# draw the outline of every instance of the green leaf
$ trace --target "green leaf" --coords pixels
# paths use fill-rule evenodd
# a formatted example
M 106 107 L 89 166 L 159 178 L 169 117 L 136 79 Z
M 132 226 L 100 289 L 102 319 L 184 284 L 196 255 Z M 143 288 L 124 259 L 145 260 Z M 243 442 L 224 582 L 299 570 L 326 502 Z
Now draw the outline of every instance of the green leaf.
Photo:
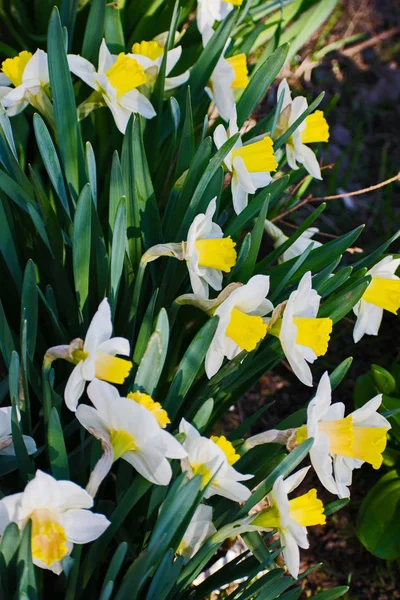
M 111 248 L 112 238 L 117 211 L 122 197 L 124 193 L 121 165 L 119 159 L 118 153 L 116 150 L 113 155 L 110 182 L 109 205 L 109 220 L 108 218 L 109 226 L 109 244 Z
M 21 542 L 18 554 L 17 565 L 18 577 L 18 598 L 25 598 L 28 600 L 38 600 L 35 573 L 32 560 L 31 547 L 31 534 L 32 522 L 29 520 L 25 526 L 21 538 Z
M 395 390 L 396 386 L 396 381 L 392 374 L 381 366 L 372 363 L 371 368 L 371 372 L 375 383 L 380 393 L 384 394 L 389 395 Z
M 133 357 L 133 362 L 138 365 L 140 362 L 147 346 L 150 337 L 152 332 L 154 312 L 157 298 L 158 290 L 155 290 L 147 307 L 146 312 L 142 321 L 135 346 Z
M 64 39 L 58 8 L 54 7 L 51 17 L 48 32 L 48 60 L 50 83 L 54 105 L 54 112 L 57 135 L 62 142 L 59 148 L 68 186 L 77 198 L 80 188 L 80 179 L 82 179 L 83 153 L 78 127 L 75 97 L 65 50 Z
M 213 411 L 214 406 L 214 402 L 212 398 L 210 398 L 203 404 L 192 419 L 192 423 L 200 432 L 206 428 L 209 420 Z
M 85 588 L 98 565 L 99 559 L 103 554 L 116 533 L 120 528 L 125 519 L 139 501 L 150 487 L 151 483 L 139 476 L 137 476 L 133 482 L 126 490 L 110 517 L 111 524 L 105 531 L 101 537 L 92 544 L 84 562 L 82 570 L 83 578 L 83 588 Z
M 350 502 L 350 498 L 344 498 L 332 502 L 325 506 L 324 509 L 324 513 L 327 517 L 332 515 L 340 510 Z
M 236 19 L 236 13 L 233 11 L 221 22 L 199 57 L 191 70 L 189 82 L 192 98 L 198 100 L 205 93 L 204 89 L 219 59 L 222 54 Z
M 176 583 L 179 574 L 182 567 L 183 561 L 183 557 L 178 557 L 174 560 L 174 553 L 172 549 L 169 549 L 166 553 L 153 577 L 152 577 L 150 586 L 145 600 L 165 600 Z
M 190 86 L 187 89 L 186 103 L 185 118 L 177 158 L 177 163 L 175 173 L 175 175 L 179 177 L 182 173 L 190 167 L 195 153 L 194 130 L 193 118 L 191 100 L 191 95 Z
M 45 168 L 59 200 L 67 216 L 71 219 L 68 198 L 65 186 L 64 179 L 56 149 L 49 132 L 43 120 L 39 114 L 35 113 L 33 118 L 34 130 L 37 143 Z
M 81 193 L 78 199 L 73 225 L 72 247 L 73 261 L 73 272 L 78 305 L 80 312 L 81 319 L 87 322 L 89 313 L 88 301 L 89 297 L 89 287 L 90 267 L 91 245 L 92 204 L 90 185 L 86 184 Z
M 330 375 L 330 381 L 332 390 L 335 390 L 340 384 L 346 375 L 351 366 L 353 361 L 353 357 L 349 357 L 341 362 L 334 370 Z
M 118 54 L 125 51 L 125 45 L 124 34 L 121 19 L 121 10 L 116 2 L 106 4 L 104 28 L 104 36 L 109 49 L 112 54 Z
M 227 154 L 232 150 L 238 139 L 239 134 L 236 134 L 228 139 L 212 158 L 196 187 L 190 202 L 178 233 L 178 239 L 182 240 L 186 239 L 188 230 L 193 220 L 200 210 L 207 207 L 212 198 L 207 196 L 205 193 L 207 188 L 213 177 L 223 162 Z
M 169 325 L 167 313 L 165 309 L 161 309 L 157 319 L 155 329 L 149 341 L 145 352 L 138 368 L 135 379 L 135 388 L 143 389 L 147 394 L 152 395 L 157 386 L 164 364 L 168 350 L 169 334 Z
M 394 560 L 400 556 L 400 479 L 396 471 L 394 470 L 385 474 L 370 490 L 361 505 L 357 521 L 357 534 L 360 540 L 369 551 L 380 558 L 387 560 Z
M 124 138 L 122 150 L 122 155 L 121 162 L 124 191 L 127 200 L 126 204 L 127 220 L 127 231 L 129 255 L 130 260 L 133 266 L 139 265 L 141 256 L 141 239 L 140 222 L 139 207 L 137 203 L 136 193 L 135 164 L 136 157 L 134 151 L 134 142 L 136 147 L 137 145 L 134 141 L 134 133 L 135 125 L 134 116 L 132 115 L 129 121 Z
M 29 259 L 24 274 L 21 304 L 21 331 L 23 321 L 26 320 L 27 324 L 27 348 L 29 356 L 33 361 L 35 351 L 38 323 L 38 303 L 36 277 L 36 273 L 34 263 Z
M 34 466 L 31 459 L 28 454 L 24 441 L 21 429 L 19 414 L 20 399 L 19 395 L 20 385 L 20 364 L 18 354 L 13 351 L 11 358 L 9 373 L 9 389 L 12 408 L 12 421 L 11 425 L 13 444 L 18 465 L 19 470 L 24 481 L 27 483 L 34 473 Z
M 162 242 L 161 221 L 158 207 L 149 170 L 143 142 L 142 127 L 142 121 L 138 118 L 133 125 L 132 152 L 132 166 L 134 180 L 132 189 L 133 195 L 133 202 L 137 205 L 139 214 L 140 223 L 140 227 L 143 237 L 144 249 L 146 250 L 152 246 Z
M 171 420 L 175 418 L 186 395 L 194 381 L 201 367 L 208 349 L 217 327 L 218 317 L 212 317 L 195 336 L 185 353 L 179 365 L 170 387 L 164 403 L 164 407 L 167 411 Z
M 291 236 L 282 244 L 274 250 L 266 257 L 259 262 L 257 266 L 257 270 L 262 271 L 266 269 L 270 265 L 283 255 L 295 242 L 314 222 L 325 209 L 327 203 L 323 203 L 309 215 L 297 229 L 295 233 Z M 286 261 L 287 264 L 290 261 Z
M 13 339 L 13 337 L 6 318 L 1 300 L 0 301 L 0 349 L 5 363 L 7 368 L 9 368 L 12 352 L 15 351 L 15 345 Z
M 317 594 L 313 596 L 313 598 L 317 598 L 319 600 L 336 600 L 336 599 L 341 597 L 349 591 L 349 587 L 347 586 L 340 586 L 318 593 Z
M 3 201 L 0 197 L 0 251 L 3 257 L 5 263 L 15 283 L 18 290 L 20 290 L 22 282 L 22 272 L 20 267 L 16 248 L 12 229 L 8 218 L 11 219 L 11 215 L 8 217 L 3 205 Z
M 269 195 L 267 195 L 251 233 L 250 243 L 250 247 L 244 263 L 239 272 L 237 272 L 235 276 L 237 280 L 243 283 L 247 283 L 253 272 L 255 266 L 261 243 L 264 231 L 264 226 L 269 204 Z
M 51 411 L 48 427 L 48 447 L 51 471 L 54 478 L 60 480 L 69 480 L 70 478 L 69 468 L 67 454 L 62 427 L 57 410 L 53 407 Z
M 352 283 L 344 290 L 332 296 L 326 301 L 325 301 L 318 314 L 319 317 L 330 317 L 334 324 L 341 320 L 345 315 L 351 311 L 361 298 L 370 282 L 370 276 L 356 281 Z
M 114 587 L 115 581 L 120 571 L 124 561 L 128 548 L 128 544 L 125 542 L 121 542 L 118 547 L 112 558 L 103 581 L 103 585 L 100 594 L 99 600 L 107 600 L 111 597 L 111 593 Z M 107 591 L 110 590 L 110 593 Z
M 211 141 L 208 136 L 200 145 L 191 163 L 188 171 L 184 173 L 175 185 L 175 189 L 172 190 L 171 197 L 168 202 L 166 213 L 164 217 L 164 227 L 166 240 L 171 241 L 178 239 L 178 231 L 185 213 L 188 207 L 197 185 L 206 168 L 211 156 Z M 177 183 L 181 186 L 179 189 Z
M 301 462 L 307 455 L 314 442 L 313 438 L 310 438 L 298 446 L 288 455 L 283 459 L 280 463 L 257 488 L 256 490 L 240 510 L 239 515 L 247 515 L 250 509 L 270 492 L 275 481 L 280 476 L 287 477 Z
M 86 144 L 86 163 L 88 179 L 89 183 L 90 183 L 92 196 L 95 207 L 97 208 L 97 173 L 96 160 L 92 145 L 88 141 Z
M 7 567 L 16 555 L 19 547 L 20 541 L 20 532 L 18 527 L 15 522 L 10 522 L 6 528 L 1 538 L 0 551 L 4 559 L 6 567 Z
M 103 37 L 106 6 L 106 0 L 92 0 L 91 6 L 87 22 L 83 41 L 82 52 L 82 56 L 84 57 L 97 67 L 98 56 L 101 43 Z
M 263 62 L 256 67 L 250 79 L 249 83 L 245 89 L 237 104 L 237 120 L 239 129 L 250 116 L 266 94 L 269 87 L 276 77 L 284 65 L 289 49 L 289 44 L 284 44 L 277 49 L 274 53 Z
M 125 253 L 127 241 L 126 238 L 126 220 L 125 197 L 122 197 L 117 210 L 113 234 L 110 269 L 110 289 L 112 314 L 115 315 L 119 287 L 123 270 Z
M 290 284 L 300 280 L 304 273 L 308 271 L 315 273 L 331 263 L 334 258 L 340 256 L 347 248 L 351 246 L 361 233 L 363 226 L 360 226 L 352 231 L 330 242 L 312 250 L 308 258 L 302 266 L 291 279 Z M 288 270 L 292 267 L 296 260 L 296 257 L 279 265 L 270 270 L 260 268 L 261 262 L 256 266 L 257 272 L 265 272 L 270 275 L 271 281 L 271 289 L 274 289 Z

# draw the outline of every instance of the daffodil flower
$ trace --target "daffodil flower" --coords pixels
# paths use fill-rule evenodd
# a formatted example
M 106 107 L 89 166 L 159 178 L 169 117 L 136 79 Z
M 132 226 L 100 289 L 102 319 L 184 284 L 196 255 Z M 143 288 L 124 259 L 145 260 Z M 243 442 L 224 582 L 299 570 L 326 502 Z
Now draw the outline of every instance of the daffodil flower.
M 39 49 L 33 54 L 27 51 L 20 52 L 19 55 L 13 58 L 9 58 L 2 62 L 1 70 L 3 75 L 0 90 L 0 99 L 9 116 L 13 116 L 18 114 L 25 109 L 29 103 L 48 118 L 52 124 L 53 118 L 53 111 L 52 104 L 49 98 L 49 76 L 47 55 L 43 50 Z M 4 87 L 3 83 L 7 85 L 12 84 L 14 88 Z
M 244 0 L 198 0 L 197 17 L 197 26 L 201 34 L 205 28 L 212 28 L 215 22 L 223 20 L 234 8 L 236 6 L 241 6 Z
M 383 315 L 384 309 L 396 315 L 400 305 L 400 278 L 394 274 L 400 265 L 400 259 L 394 259 L 393 256 L 387 256 L 375 265 L 366 275 L 371 275 L 371 282 L 365 291 L 361 299 L 356 305 L 353 310 L 357 318 L 353 334 L 355 344 L 366 334 L 371 335 L 378 335 Z
M 328 344 L 333 324 L 330 318 L 317 318 L 320 302 L 320 297 L 316 291 L 312 289 L 312 283 L 311 272 L 306 272 L 299 283 L 298 289 L 292 292 L 286 304 L 281 305 L 276 308 L 269 324 L 268 333 L 279 338 L 282 348 L 289 363 L 295 374 L 301 382 L 312 387 L 312 374 L 308 363 L 313 363 L 319 356 L 323 356 L 327 352 Z
M 248 518 L 249 526 L 248 530 L 269 531 L 277 529 L 283 548 L 283 554 L 284 560 L 290 574 L 297 579 L 300 565 L 300 553 L 299 548 L 305 549 L 309 547 L 307 532 L 307 526 L 323 525 L 326 523 L 323 504 L 318 498 L 316 489 L 311 489 L 308 493 L 293 499 L 289 500 L 288 495 L 302 483 L 310 467 L 306 467 L 285 479 L 281 475 L 276 479 L 272 491 L 267 497 L 269 508 L 263 510 L 256 515 Z
M 144 69 L 147 78 L 146 83 L 141 86 L 142 91 L 146 91 L 147 94 L 151 93 L 159 73 L 165 50 L 165 45 L 167 37 L 164 33 L 151 41 L 145 41 L 133 44 L 130 56 L 138 62 Z M 169 73 L 173 70 L 180 58 L 182 53 L 182 46 L 178 46 L 167 52 L 166 66 L 165 91 L 174 89 L 185 83 L 188 79 L 190 74 L 188 70 L 180 75 L 173 77 L 168 77 Z
M 132 113 L 137 113 L 148 119 L 154 117 L 156 113 L 150 101 L 136 89 L 146 83 L 147 77 L 144 68 L 133 58 L 127 54 L 121 53 L 117 56 L 112 55 L 108 49 L 104 38 L 100 46 L 98 70 L 86 59 L 78 55 L 67 55 L 70 70 L 92 88 L 96 91 L 83 105 L 80 109 L 80 116 L 87 116 L 86 105 L 90 113 L 91 107 L 107 105 L 111 111 L 117 126 L 121 133 L 125 133 L 127 124 Z
M 0 502 L 0 536 L 10 522 L 15 522 L 21 531 L 31 519 L 32 524 L 31 535 L 32 563 L 41 568 L 50 570 L 58 575 L 63 571 L 62 561 L 71 553 L 74 544 L 85 544 L 93 541 L 100 537 L 110 524 L 105 515 L 92 513 L 89 509 L 93 508 L 93 498 L 78 485 L 70 481 L 62 480 L 58 481 L 48 474 L 38 470 L 23 492 L 4 497 Z
M 361 467 L 364 462 L 371 464 L 375 469 L 379 469 L 382 463 L 382 454 L 386 446 L 387 431 L 392 427 L 385 417 L 377 412 L 382 400 L 382 395 L 377 395 L 363 406 L 344 418 L 345 407 L 342 402 L 331 403 L 331 386 L 329 377 L 326 371 L 321 379 L 315 396 L 308 406 L 307 413 L 307 424 L 296 430 L 296 442 L 300 443 L 309 438 L 313 438 L 314 442 L 310 452 L 310 460 L 321 482 L 331 493 L 336 494 L 341 498 L 351 496 L 347 486 L 351 485 L 353 469 Z
M 307 145 L 311 143 L 324 142 L 328 142 L 329 138 L 329 126 L 321 110 L 317 110 L 306 117 L 306 118 L 294 132 L 286 143 L 286 155 L 289 166 L 293 169 L 298 169 L 297 163 L 301 163 L 311 176 L 317 179 L 322 179 L 320 167 L 317 159 L 313 151 Z M 283 92 L 283 102 L 281 111 L 274 134 L 274 139 L 286 132 L 308 107 L 307 101 L 305 97 L 299 96 L 292 100 L 291 93 L 286 79 L 283 79 L 278 88 L 278 99 Z
M 15 456 L 15 449 L 12 440 L 12 409 L 11 405 L 6 407 L 0 407 L 0 455 Z M 32 454 L 35 453 L 37 449 L 36 444 L 33 438 L 29 436 L 23 435 L 23 440 L 28 454 Z M 20 416 L 18 412 L 18 420 Z
M 312 240 L 312 237 L 320 231 L 316 227 L 312 227 L 305 230 L 299 237 L 278 259 L 279 263 L 285 262 L 302 254 L 309 246 L 311 243 L 313 249 L 321 246 L 322 244 L 316 240 Z M 275 249 L 279 247 L 289 239 L 282 231 L 282 230 L 269 220 L 266 220 L 264 228 L 266 232 L 273 241 Z
M 251 479 L 254 475 L 239 473 L 232 465 L 240 458 L 232 445 L 224 436 L 209 438 L 204 437 L 189 423 L 185 419 L 181 420 L 179 431 L 187 436 L 182 444 L 188 455 L 181 462 L 182 469 L 190 479 L 200 474 L 203 488 L 213 480 L 205 492 L 205 498 L 209 498 L 214 495 L 219 495 L 237 502 L 242 502 L 248 499 L 250 495 L 250 490 L 239 482 Z
M 273 143 L 270 137 L 266 136 L 261 140 L 243 145 L 240 136 L 233 149 L 225 157 L 224 162 L 227 169 L 232 175 L 231 185 L 233 206 L 236 214 L 240 214 L 248 204 L 248 194 L 253 194 L 259 188 L 264 187 L 270 183 L 272 179 L 270 172 L 277 169 L 278 163 L 274 154 Z M 226 141 L 238 132 L 238 128 L 236 122 L 236 109 L 233 109 L 233 116 L 230 121 L 229 129 L 227 131 L 222 125 L 218 125 L 214 133 L 214 142 L 217 148 L 221 148 Z
M 198 551 L 203 545 L 205 541 L 215 533 L 216 529 L 212 522 L 212 507 L 200 504 L 197 508 L 181 541 L 176 552 L 184 558 L 184 562 L 187 563 Z
M 267 326 L 262 317 L 273 311 L 273 305 L 266 297 L 269 290 L 269 276 L 255 275 L 250 279 L 248 283 L 234 290 L 216 309 L 214 313 L 220 318 L 214 337 L 205 357 L 205 368 L 208 379 L 216 374 L 221 367 L 225 356 L 230 361 L 243 350 L 249 352 L 255 349 L 257 345 L 267 334 Z
M 85 339 L 81 347 L 72 351 L 71 359 L 76 365 L 69 378 L 65 390 L 65 402 L 70 410 L 75 411 L 79 400 L 85 388 L 85 383 L 97 378 L 114 383 L 122 384 L 128 375 L 132 367 L 131 361 L 114 356 L 118 354 L 128 356 L 130 352 L 130 345 L 127 339 L 120 337 L 111 338 L 112 332 L 111 310 L 106 297 L 101 303 L 89 326 Z
M 205 89 L 206 92 L 215 105 L 222 119 L 228 122 L 236 115 L 235 94 L 235 90 L 245 89 L 249 83 L 246 56 L 243 52 L 228 58 L 221 56 L 215 68 Z M 212 29 L 206 28 L 203 33 L 203 46 L 205 47 L 209 42 L 214 32 Z
M 201 298 L 209 298 L 209 286 L 213 289 L 218 291 L 222 289 L 223 272 L 229 272 L 235 264 L 237 256 L 235 249 L 235 245 L 230 236 L 225 237 L 220 226 L 212 221 L 216 210 L 216 197 L 210 203 L 205 213 L 198 214 L 189 228 L 187 240 L 183 252 L 183 256 L 187 263 L 191 284 L 194 294 Z
M 115 387 L 99 380 L 93 380 L 88 387 L 87 393 L 95 408 L 81 404 L 76 411 L 76 416 L 80 423 L 87 429 L 100 431 L 112 445 L 114 456 L 114 462 L 120 458 L 128 462 L 147 480 L 158 485 L 168 485 L 171 479 L 172 471 L 167 458 L 176 458 L 181 459 L 186 456 L 186 451 L 172 435 L 163 429 L 169 421 L 168 415 L 147 395 L 143 398 L 136 394 L 126 398 L 120 396 Z
M 180 260 L 185 260 L 188 268 L 191 285 L 197 299 L 209 299 L 209 286 L 213 289 L 218 291 L 222 289 L 223 272 L 230 272 L 236 261 L 237 256 L 235 245 L 230 236 L 224 237 L 221 227 L 212 221 L 216 210 L 216 197 L 210 203 L 205 213 L 198 214 L 193 221 L 188 232 L 187 241 L 179 243 L 169 243 L 153 246 L 142 256 L 142 263 L 150 262 L 162 256 L 171 256 Z

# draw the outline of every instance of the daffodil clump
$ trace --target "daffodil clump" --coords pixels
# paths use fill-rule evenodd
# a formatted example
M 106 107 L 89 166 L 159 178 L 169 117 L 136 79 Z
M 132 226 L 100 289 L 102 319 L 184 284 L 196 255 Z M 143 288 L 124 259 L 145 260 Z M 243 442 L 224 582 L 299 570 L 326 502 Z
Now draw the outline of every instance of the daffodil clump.
M 281 219 L 302 201 L 294 193 L 301 178 L 321 179 L 322 150 L 329 141 L 329 125 L 319 104 L 292 94 L 284 78 L 274 87 L 275 107 L 257 121 L 257 108 L 288 59 L 287 43 L 271 52 L 281 28 L 294 17 L 287 7 L 267 8 L 262 0 L 200 0 L 103 2 L 62 3 L 61 12 L 34 3 L 36 30 L 24 33 L 26 22 L 10 11 L 10 33 L 14 46 L 3 44 L 0 79 L 0 376 L 0 596 L 6 598 L 45 598 L 170 600 L 206 597 L 221 585 L 235 585 L 235 598 L 296 596 L 302 568 L 300 549 L 308 549 L 307 527 L 320 526 L 349 498 L 354 470 L 366 463 L 379 470 L 395 415 L 385 410 L 385 397 L 373 395 L 352 412 L 331 397 L 351 363 L 349 358 L 316 384 L 316 364 L 334 363 L 332 338 L 344 339 L 342 320 L 347 314 L 354 320 L 354 343 L 366 335 L 377 335 L 385 312 L 396 314 L 400 306 L 399 257 L 381 248 L 342 269 L 343 252 L 354 245 L 362 227 L 323 244 L 313 223 L 325 207 L 319 206 L 289 237 Z M 283 361 L 289 373 L 311 390 L 309 406 L 276 430 L 260 431 L 257 412 L 234 429 L 226 426 L 237 404 L 257 382 Z M 320 22 L 325 0 L 319 0 L 295 17 Z M 238 556 L 226 551 L 225 540 L 239 536 L 247 549 Z M 319 497 L 321 485 L 333 496 L 325 507 Z M 227 561 L 214 584 L 220 558 Z M 311 464 L 296 472 L 303 459 Z M 48 19 L 48 35 L 40 27 Z

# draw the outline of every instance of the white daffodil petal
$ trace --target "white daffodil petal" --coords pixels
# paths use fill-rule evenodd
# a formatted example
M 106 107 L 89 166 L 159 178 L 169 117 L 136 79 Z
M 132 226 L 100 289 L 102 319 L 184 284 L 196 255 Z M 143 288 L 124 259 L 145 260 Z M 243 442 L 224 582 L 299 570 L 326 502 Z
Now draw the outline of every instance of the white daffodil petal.
M 110 522 L 104 515 L 92 513 L 91 511 L 83 509 L 68 509 L 63 518 L 63 524 L 67 537 L 72 543 L 81 544 L 85 544 L 93 541 L 101 536 L 110 524 Z
M 111 355 L 115 355 L 118 354 L 124 356 L 128 356 L 130 353 L 130 345 L 129 341 L 125 338 L 119 337 L 115 337 L 104 341 L 100 343 L 98 347 L 98 351 Z
M 91 88 L 96 89 L 97 85 L 95 75 L 96 71 L 94 65 L 84 58 L 78 55 L 71 55 L 73 54 L 67 56 L 68 64 L 70 71 L 80 78 Z
M 83 393 L 85 388 L 85 380 L 82 373 L 82 363 L 78 363 L 74 368 L 67 382 L 64 393 L 64 396 L 67 407 L 75 413 L 79 400 Z
M 172 471 L 169 463 L 160 452 L 147 448 L 147 452 L 129 452 L 123 455 L 123 459 L 130 463 L 142 476 L 152 483 L 164 486 L 168 485 L 172 476 Z
M 141 115 L 147 119 L 150 119 L 157 115 L 150 101 L 142 94 L 136 89 L 133 89 L 119 98 L 119 104 L 124 108 L 132 113 L 136 113 Z

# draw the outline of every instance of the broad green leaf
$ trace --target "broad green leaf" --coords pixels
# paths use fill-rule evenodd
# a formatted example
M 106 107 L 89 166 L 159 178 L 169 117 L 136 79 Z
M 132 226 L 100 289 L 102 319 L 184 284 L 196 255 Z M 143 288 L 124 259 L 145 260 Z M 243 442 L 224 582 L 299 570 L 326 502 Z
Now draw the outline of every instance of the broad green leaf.
M 197 100 L 203 94 L 205 94 L 204 89 L 220 57 L 224 50 L 225 46 L 233 27 L 236 17 L 235 11 L 232 11 L 219 25 L 208 43 L 197 60 L 191 71 L 189 82 L 191 90 L 191 97 Z
M 332 390 L 335 390 L 340 384 L 346 375 L 352 364 L 353 357 L 349 357 L 340 363 L 329 376 Z
M 147 307 L 146 312 L 142 321 L 135 346 L 133 357 L 133 362 L 138 365 L 141 360 L 152 332 L 154 312 L 157 298 L 158 291 L 156 289 Z
M 68 461 L 64 437 L 59 415 L 55 407 L 53 407 L 51 411 L 48 427 L 48 447 L 51 471 L 54 478 L 60 480 L 69 480 L 70 477 Z
M 98 564 L 99 559 L 105 551 L 116 533 L 120 528 L 125 519 L 139 501 L 150 487 L 151 483 L 139 476 L 137 476 L 131 485 L 127 489 L 109 518 L 111 523 L 100 538 L 93 543 L 87 555 L 82 567 L 83 585 L 85 589 Z
M 112 237 L 117 211 L 124 191 L 121 166 L 117 150 L 113 155 L 110 181 L 109 204 L 109 214 L 108 219 L 109 229 L 108 233 L 109 245 L 111 249 Z
M 301 462 L 307 455 L 313 443 L 313 438 L 310 438 L 298 446 L 287 456 L 279 464 L 272 472 L 260 485 L 240 510 L 240 515 L 246 515 L 251 508 L 271 491 L 274 481 L 280 476 L 287 477 Z
M 345 250 L 351 246 L 361 233 L 363 226 L 360 226 L 352 231 L 330 242 L 312 250 L 308 258 L 302 266 L 291 279 L 291 284 L 299 281 L 306 271 L 310 271 L 314 274 L 331 263 L 334 258 L 340 256 Z M 260 268 L 261 262 L 256 266 L 257 272 L 265 272 L 270 275 L 271 281 L 271 290 L 275 287 L 286 273 L 293 265 L 296 260 L 295 258 L 283 263 L 269 270 Z
M 18 258 L 13 232 L 5 210 L 3 205 L 3 201 L 0 197 L 0 252 L 2 255 L 5 263 L 16 285 L 17 289 L 21 289 L 22 279 L 22 273 Z M 11 215 L 9 215 L 10 219 Z
M 125 197 L 122 197 L 118 207 L 115 221 L 112 244 L 110 268 L 110 288 L 112 313 L 114 314 L 116 307 L 119 287 L 123 270 L 124 260 L 127 242 L 126 237 L 126 220 Z
M 54 115 L 58 139 L 62 141 L 59 148 L 68 186 L 77 198 L 80 188 L 80 181 L 83 181 L 83 151 L 78 128 L 75 98 L 71 77 L 66 55 L 60 17 L 58 10 L 55 6 L 51 16 L 48 33 L 48 60 L 50 83 L 54 105 Z
M 90 185 L 86 184 L 81 193 L 78 199 L 73 226 L 72 246 L 74 279 L 78 305 L 80 311 L 81 319 L 87 322 L 89 311 L 88 303 L 89 299 L 89 287 L 90 267 L 91 245 L 92 199 Z
M 10 396 L 12 407 L 12 420 L 11 427 L 13 443 L 14 448 L 19 470 L 21 474 L 22 479 L 27 483 L 34 473 L 34 466 L 28 454 L 23 438 L 19 416 L 19 375 L 19 358 L 17 353 L 13 352 L 10 365 L 9 374 L 9 384 Z
M 400 556 L 400 547 L 399 543 L 400 535 L 400 478 L 394 469 L 385 474 L 370 490 L 361 505 L 357 520 L 357 535 L 365 547 L 372 553 L 380 558 L 387 560 L 394 560 Z
M 88 179 L 91 189 L 92 196 L 95 207 L 97 208 L 97 173 L 96 160 L 93 148 L 89 141 L 86 144 L 86 163 Z
M 104 32 L 104 36 L 108 47 L 111 53 L 118 54 L 125 51 L 124 33 L 121 21 L 121 11 L 117 3 L 113 2 L 114 3 L 107 3 L 105 11 Z
M 253 273 L 260 247 L 264 231 L 264 226 L 269 204 L 269 196 L 267 195 L 251 233 L 250 243 L 250 247 L 244 263 L 240 270 L 236 275 L 237 280 L 243 283 L 247 283 Z
M 170 387 L 164 403 L 164 407 L 167 411 L 171 419 L 175 418 L 185 397 L 196 377 L 201 367 L 208 349 L 217 327 L 218 318 L 213 316 L 202 328 L 196 335 L 186 351 L 179 365 Z
M 142 232 L 144 248 L 146 250 L 152 246 L 162 242 L 161 221 L 159 211 L 149 170 L 143 141 L 142 130 L 142 121 L 138 118 L 133 125 L 132 152 L 133 159 L 131 165 L 133 169 L 134 180 L 132 189 L 133 195 L 133 200 L 137 206 L 139 215 L 141 232 Z
M 21 538 L 21 542 L 18 554 L 17 562 L 18 580 L 18 598 L 26 597 L 26 600 L 38 600 L 35 572 L 32 560 L 31 547 L 31 534 L 32 522 L 28 521 L 24 528 Z
M 347 586 L 340 586 L 318 593 L 312 598 L 316 598 L 319 600 L 336 600 L 336 599 L 341 597 L 349 591 L 349 587 Z
M 87 59 L 97 67 L 98 56 L 101 42 L 103 37 L 106 6 L 106 0 L 92 0 L 91 6 L 86 26 L 82 48 L 82 56 Z
M 157 386 L 164 364 L 168 350 L 169 334 L 169 326 L 168 317 L 165 309 L 161 309 L 157 319 L 155 329 L 149 340 L 146 350 L 142 358 L 138 369 L 136 375 L 134 384 L 136 389 L 143 389 L 147 394 L 152 395 Z
M 35 113 L 33 120 L 35 135 L 37 143 L 45 168 L 59 200 L 66 214 L 71 218 L 70 214 L 69 203 L 64 181 L 64 178 L 56 149 L 49 132 L 43 120 L 39 114 Z
M 10 364 L 12 354 L 15 350 L 15 346 L 11 330 L 10 330 L 4 311 L 3 306 L 0 299 L 0 349 L 5 363 L 8 369 Z
M 35 351 L 38 323 L 38 303 L 36 277 L 35 264 L 29 259 L 24 274 L 21 304 L 21 331 L 23 321 L 26 320 L 27 324 L 27 348 L 30 359 L 33 360 Z
M 277 49 L 270 57 L 256 67 L 248 85 L 245 89 L 240 99 L 237 104 L 237 120 L 239 129 L 250 116 L 254 110 L 265 96 L 269 87 L 279 73 L 285 62 L 289 49 L 289 44 L 284 44 Z
M 103 585 L 100 594 L 100 600 L 107 600 L 111 595 L 112 590 L 115 584 L 115 580 L 119 573 L 123 564 L 128 548 L 127 542 L 121 542 L 118 547 L 112 558 L 103 581 Z M 108 590 L 111 590 L 108 596 Z
M 187 89 L 186 104 L 185 117 L 179 148 L 175 173 L 175 175 L 179 177 L 182 173 L 190 167 L 195 153 L 194 130 L 192 109 L 191 100 L 191 91 L 189 86 Z

